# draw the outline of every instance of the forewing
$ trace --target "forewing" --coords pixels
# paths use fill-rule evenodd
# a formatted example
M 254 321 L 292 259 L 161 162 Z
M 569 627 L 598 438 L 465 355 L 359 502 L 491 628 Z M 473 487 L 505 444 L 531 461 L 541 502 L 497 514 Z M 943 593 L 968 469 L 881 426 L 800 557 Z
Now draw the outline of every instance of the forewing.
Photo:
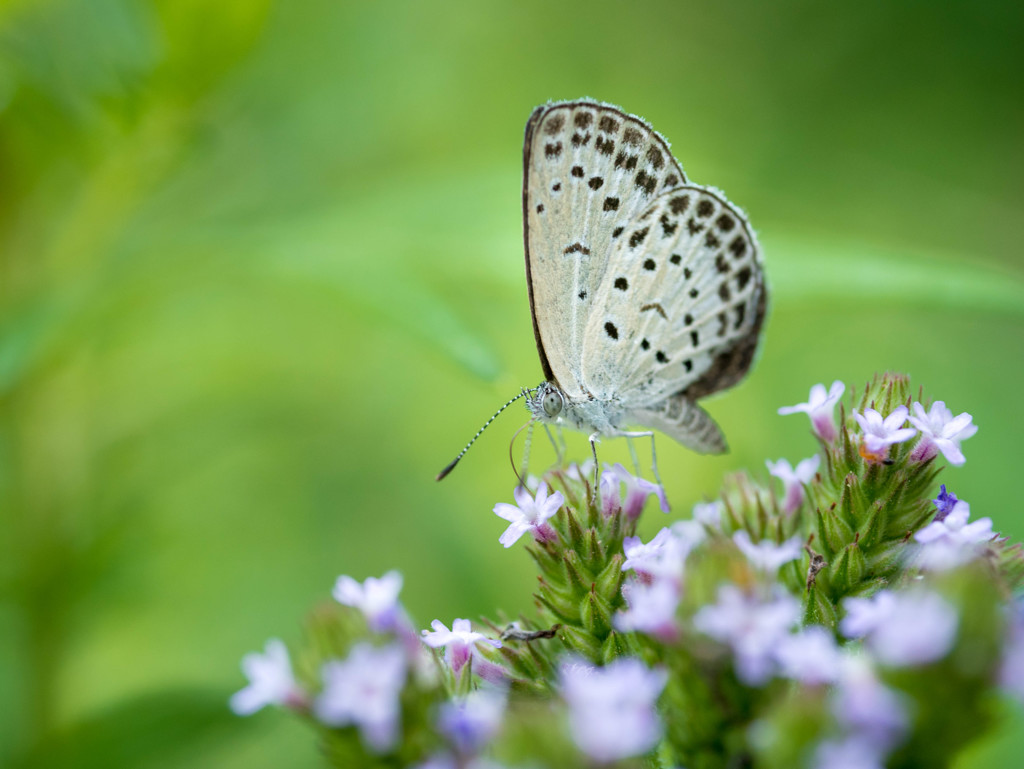
M 594 308 L 601 308 L 597 295 L 615 243 L 620 242 L 630 222 L 636 220 L 658 194 L 685 184 L 685 175 L 664 141 L 647 123 L 612 106 L 589 101 L 553 103 L 537 109 L 527 123 L 524 150 L 523 203 L 527 277 L 535 334 L 545 376 L 559 385 L 571 398 L 586 398 L 582 369 L 583 337 Z
M 686 184 L 656 197 L 613 241 L 608 270 L 598 288 L 593 305 L 602 309 L 587 320 L 583 353 L 584 386 L 599 399 L 620 400 L 626 408 L 655 407 L 677 393 L 685 393 L 689 401 L 733 384 L 745 374 L 753 359 L 764 314 L 766 294 L 758 244 L 744 216 L 716 190 Z

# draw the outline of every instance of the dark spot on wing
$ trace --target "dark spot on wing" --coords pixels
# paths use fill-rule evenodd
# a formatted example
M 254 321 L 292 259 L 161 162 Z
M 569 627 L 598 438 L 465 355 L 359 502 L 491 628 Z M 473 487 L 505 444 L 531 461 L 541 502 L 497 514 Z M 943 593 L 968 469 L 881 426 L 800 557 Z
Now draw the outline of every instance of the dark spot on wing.
M 586 146 L 589 142 L 591 138 L 591 133 L 586 133 L 582 134 L 576 131 L 571 138 L 571 142 L 574 147 Z
M 737 258 L 741 257 L 746 253 L 747 247 L 746 243 L 741 236 L 737 236 L 729 245 L 730 252 Z
M 622 140 L 627 144 L 637 146 L 643 142 L 643 134 L 634 127 L 627 127 L 623 133 Z
M 617 226 L 612 232 L 612 238 L 616 238 L 620 236 L 624 230 L 624 226 Z
M 652 303 L 641 306 L 640 311 L 642 313 L 651 310 L 655 310 L 663 319 L 668 320 L 668 317 L 666 312 L 660 303 Z
M 682 256 L 678 254 L 672 254 L 670 258 L 670 262 L 675 265 L 680 265 Z
M 639 189 L 643 190 L 646 194 L 650 195 L 654 190 L 656 186 L 656 178 L 648 175 L 645 171 L 641 170 L 637 174 L 635 178 L 635 186 Z
M 582 166 L 576 165 L 571 168 L 571 174 L 573 177 L 582 178 L 584 175 L 584 170 Z
M 628 170 L 634 170 L 637 164 L 638 157 L 632 155 L 627 157 L 625 167 Z
M 692 324 L 694 319 L 693 318 L 692 314 L 688 313 L 684 315 L 684 326 L 688 326 Z
M 648 148 L 646 155 L 647 159 L 656 170 L 660 170 L 664 165 L 664 159 L 660 150 L 653 145 Z
M 726 333 L 728 325 L 728 318 L 726 312 L 720 312 L 717 317 L 719 321 L 719 327 L 717 331 L 717 336 L 720 337 L 724 336 Z
M 590 249 L 578 242 L 577 242 L 570 245 L 564 249 L 563 254 L 567 255 L 569 254 L 578 252 L 584 255 L 590 255 Z
M 643 268 L 648 271 L 654 271 L 656 268 L 656 264 L 655 260 L 651 258 L 647 258 L 643 264 Z
M 690 330 L 690 340 L 693 347 L 696 348 L 699 346 L 699 332 L 696 330 Z
M 611 321 L 606 322 L 604 327 L 607 334 L 611 339 L 616 340 L 618 339 L 618 332 L 617 328 Z
M 734 228 L 735 222 L 732 217 L 724 213 L 715 221 L 719 229 L 724 232 L 729 232 Z
M 673 235 L 678 228 L 678 221 L 673 221 L 669 219 L 667 214 L 662 214 L 660 221 L 663 231 L 663 237 L 669 237 Z
M 615 197 L 606 197 L 604 201 L 603 210 L 606 211 L 614 211 L 618 209 L 619 205 L 619 199 Z
M 536 206 L 536 210 L 538 214 L 543 212 L 544 208 L 543 204 L 539 204 Z
M 752 271 L 749 266 L 745 266 L 739 270 L 736 275 L 738 290 L 742 291 L 752 276 Z
M 689 206 L 690 199 L 688 195 L 680 195 L 682 196 L 675 197 L 670 200 L 670 208 L 672 212 L 677 215 L 683 214 Z
M 633 232 L 630 237 L 629 244 L 630 248 L 634 248 L 644 241 L 649 231 L 650 227 L 644 227 L 644 228 Z
M 717 238 L 711 230 L 706 233 L 705 240 L 705 245 L 709 248 L 714 249 L 721 245 L 721 241 Z
M 640 345 L 642 349 L 646 351 L 650 348 L 650 344 L 646 338 L 644 338 L 643 340 L 642 338 Z
M 559 114 L 552 116 L 546 121 L 544 131 L 549 135 L 553 135 L 560 131 L 564 124 L 564 115 Z
M 595 140 L 595 150 L 604 155 L 610 155 L 614 151 L 615 143 L 613 139 L 597 136 Z
M 585 300 L 587 296 L 587 292 L 585 290 L 581 290 L 578 295 L 579 300 Z
M 664 364 L 669 362 L 668 358 L 664 352 L 659 350 L 656 353 L 655 357 L 658 362 Z
M 682 362 L 687 373 L 691 372 L 693 367 L 692 360 L 687 359 Z
M 697 206 L 697 215 L 703 218 L 711 215 L 714 211 L 714 205 L 709 199 L 701 199 Z
M 552 191 L 558 192 L 561 188 L 561 183 L 556 183 L 552 185 Z
M 679 182 L 678 177 L 674 174 L 669 174 L 666 178 L 664 184 L 664 188 L 670 188 L 676 186 Z
M 628 289 L 628 280 L 624 277 L 618 277 L 614 282 L 614 288 L 624 291 Z
M 728 273 L 731 269 L 723 253 L 717 253 L 715 260 L 715 264 L 716 268 L 719 273 Z
M 608 133 L 614 133 L 618 131 L 619 125 L 617 121 L 608 115 L 605 115 L 600 118 L 598 126 L 599 130 Z
M 687 222 L 687 229 L 691 235 L 695 235 L 704 229 L 704 225 L 696 222 L 694 218 L 690 217 Z
M 690 290 L 689 295 L 691 298 L 697 298 L 699 295 L 699 290 L 696 288 L 694 288 Z
M 734 325 L 734 329 L 739 329 L 743 324 L 745 316 L 745 304 L 739 304 L 735 306 L 736 312 L 737 317 Z
M 598 190 L 602 186 L 604 182 L 603 178 L 594 176 L 588 182 L 588 186 L 593 190 Z
M 692 277 L 693 273 L 692 269 L 688 266 L 684 268 L 684 279 L 688 280 Z
M 731 297 L 731 293 L 727 283 L 725 282 L 720 284 L 718 293 L 720 298 L 723 302 L 728 302 Z
M 590 125 L 593 119 L 593 115 L 590 112 L 576 112 L 574 116 L 574 123 L 576 127 L 584 129 Z
M 545 146 L 545 157 L 549 159 L 557 158 L 561 154 L 562 148 L 562 142 L 559 142 L 553 143 L 547 143 Z

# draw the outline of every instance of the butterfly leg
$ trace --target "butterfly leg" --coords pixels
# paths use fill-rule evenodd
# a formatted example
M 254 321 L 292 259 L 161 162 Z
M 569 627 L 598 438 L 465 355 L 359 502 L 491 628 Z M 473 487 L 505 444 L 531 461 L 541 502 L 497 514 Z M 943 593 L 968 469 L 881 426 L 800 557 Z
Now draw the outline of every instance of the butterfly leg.
M 636 432 L 625 432 L 620 434 L 625 437 L 629 443 L 630 449 L 634 459 L 634 464 L 639 464 L 635 454 L 635 450 L 630 440 L 634 438 L 649 437 L 651 441 L 652 463 L 651 467 L 655 482 L 659 485 L 663 486 L 658 469 L 657 463 L 655 439 L 653 431 L 640 431 Z
M 589 436 L 588 440 L 589 440 L 594 461 L 594 487 L 595 495 L 598 491 L 599 487 L 599 464 L 596 451 L 596 446 L 599 441 L 599 433 L 595 432 Z
M 545 431 L 556 453 L 556 462 L 558 467 L 561 467 L 563 463 L 565 454 L 564 451 L 564 439 L 561 444 L 557 442 L 548 424 L 547 423 L 543 423 Z M 555 428 L 558 429 L 559 435 L 561 438 L 561 432 L 560 428 Z
M 633 467 L 636 475 L 640 477 L 640 471 L 639 458 L 631 436 L 626 436 L 627 445 L 630 453 Z

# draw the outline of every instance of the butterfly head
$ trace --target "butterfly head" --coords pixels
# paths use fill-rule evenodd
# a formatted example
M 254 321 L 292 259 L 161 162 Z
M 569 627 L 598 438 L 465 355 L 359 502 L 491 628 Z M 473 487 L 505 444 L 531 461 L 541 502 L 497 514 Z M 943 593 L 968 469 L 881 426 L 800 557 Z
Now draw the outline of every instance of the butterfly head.
M 544 382 L 527 395 L 527 406 L 534 419 L 545 422 L 556 422 L 562 414 L 565 403 L 565 396 L 559 388 L 550 382 Z

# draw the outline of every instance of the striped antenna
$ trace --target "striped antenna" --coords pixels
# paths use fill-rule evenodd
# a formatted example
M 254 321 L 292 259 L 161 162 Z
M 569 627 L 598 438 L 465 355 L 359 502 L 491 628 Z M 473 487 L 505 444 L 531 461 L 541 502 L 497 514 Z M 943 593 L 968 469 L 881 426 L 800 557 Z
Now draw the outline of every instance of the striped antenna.
M 507 402 L 484 423 L 483 425 L 450 464 L 448 465 L 437 475 L 436 480 L 439 481 L 443 479 L 451 472 L 481 434 L 501 413 L 513 403 L 528 394 L 529 390 L 523 389 L 521 393 L 511 399 Z

